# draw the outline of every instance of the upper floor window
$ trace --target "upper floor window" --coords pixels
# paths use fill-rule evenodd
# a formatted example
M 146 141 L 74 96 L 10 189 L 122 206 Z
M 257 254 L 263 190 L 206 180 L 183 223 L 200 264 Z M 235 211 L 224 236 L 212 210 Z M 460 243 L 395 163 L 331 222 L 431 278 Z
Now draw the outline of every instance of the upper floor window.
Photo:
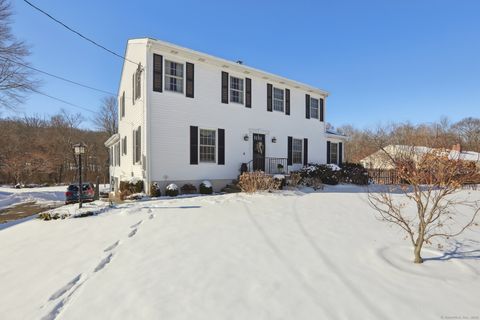
M 216 156 L 215 158 L 216 151 L 216 130 L 200 129 L 199 149 L 200 162 L 211 162 L 216 163 Z
M 276 111 L 284 112 L 284 90 L 282 89 L 277 88 L 273 88 L 273 109 Z
M 133 77 L 133 88 L 132 93 L 133 103 L 135 103 L 135 100 L 140 99 L 141 95 L 141 78 L 142 68 L 140 64 L 139 63 L 137 70 L 134 72 Z
M 176 92 L 183 93 L 184 79 L 184 65 L 180 63 L 173 62 L 165 59 L 165 90 Z
M 230 101 L 233 102 L 243 104 L 244 94 L 244 80 L 240 78 L 238 78 L 231 76 L 230 79 Z
M 293 139 L 292 142 L 292 160 L 293 164 L 302 164 L 302 156 L 303 144 L 303 140 L 301 139 Z
M 312 118 L 319 119 L 319 100 L 314 98 L 311 98 L 310 101 L 310 117 Z

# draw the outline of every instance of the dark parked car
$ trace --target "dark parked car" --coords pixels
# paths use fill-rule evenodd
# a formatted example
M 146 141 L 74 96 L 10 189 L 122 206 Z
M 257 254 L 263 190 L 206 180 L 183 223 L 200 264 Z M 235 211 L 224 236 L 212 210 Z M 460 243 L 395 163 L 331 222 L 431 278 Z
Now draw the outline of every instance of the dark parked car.
M 94 201 L 94 199 L 95 189 L 93 184 L 88 182 L 84 182 L 82 186 L 82 202 L 89 202 Z M 73 184 L 69 185 L 65 194 L 66 197 L 65 204 L 76 203 L 78 202 L 78 184 Z

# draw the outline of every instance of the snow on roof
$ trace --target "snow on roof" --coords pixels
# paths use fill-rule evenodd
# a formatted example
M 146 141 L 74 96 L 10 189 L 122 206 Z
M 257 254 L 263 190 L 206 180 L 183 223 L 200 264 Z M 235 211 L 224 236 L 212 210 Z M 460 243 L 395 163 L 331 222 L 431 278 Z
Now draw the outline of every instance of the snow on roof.
M 417 154 L 422 154 L 430 152 L 434 150 L 442 150 L 440 149 L 436 149 L 424 146 L 420 146 L 398 145 L 389 145 L 383 149 L 394 151 L 392 152 L 413 152 Z M 472 151 L 463 151 L 459 152 L 455 150 L 446 149 L 445 152 L 448 152 L 448 157 L 451 159 L 457 159 L 467 161 L 471 161 L 480 162 L 480 153 Z

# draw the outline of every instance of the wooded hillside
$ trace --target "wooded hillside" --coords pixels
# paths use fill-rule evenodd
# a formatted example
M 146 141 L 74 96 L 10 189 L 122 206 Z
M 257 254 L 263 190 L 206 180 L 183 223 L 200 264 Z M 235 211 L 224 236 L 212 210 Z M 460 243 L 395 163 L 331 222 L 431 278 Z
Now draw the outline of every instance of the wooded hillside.
M 0 146 L 0 184 L 35 183 L 68 183 L 78 180 L 77 158 L 73 152 L 72 146 L 77 143 L 82 142 L 87 145 L 87 152 L 82 158 L 83 165 L 84 181 L 94 181 L 98 175 L 101 182 L 108 181 L 108 151 L 103 144 L 108 138 L 108 133 L 79 129 L 83 117 L 79 114 L 71 114 L 64 111 L 47 119 L 36 116 L 21 118 L 14 118 L 0 119 L 0 135 L 2 139 Z

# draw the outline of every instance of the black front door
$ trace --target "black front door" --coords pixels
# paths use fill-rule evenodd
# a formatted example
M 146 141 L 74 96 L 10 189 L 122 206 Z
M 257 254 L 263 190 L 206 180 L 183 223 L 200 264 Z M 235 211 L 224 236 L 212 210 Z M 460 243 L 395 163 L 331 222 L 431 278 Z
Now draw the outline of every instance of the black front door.
M 265 135 L 263 134 L 253 134 L 253 170 L 256 171 L 258 170 L 265 171 Z

